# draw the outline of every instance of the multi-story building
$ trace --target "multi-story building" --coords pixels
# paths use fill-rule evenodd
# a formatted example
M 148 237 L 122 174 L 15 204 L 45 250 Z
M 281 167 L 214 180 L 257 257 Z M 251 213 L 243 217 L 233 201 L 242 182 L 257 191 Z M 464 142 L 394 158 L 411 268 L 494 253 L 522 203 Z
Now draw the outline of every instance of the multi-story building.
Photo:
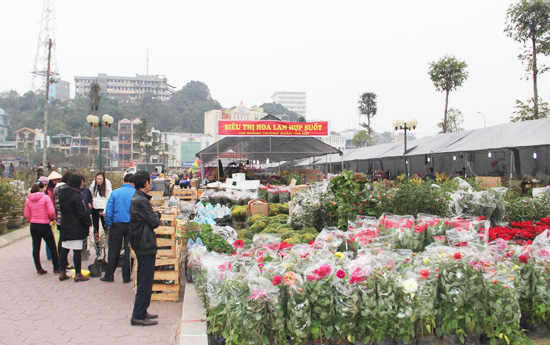
M 261 107 L 257 107 L 247 108 L 243 106 L 240 106 L 229 109 L 215 109 L 205 112 L 204 119 L 204 133 L 209 135 L 214 138 L 215 138 L 217 134 L 217 120 L 247 120 L 251 121 L 258 120 L 262 118 L 267 115 Z
M 343 152 L 346 148 L 346 137 L 339 134 L 331 134 L 331 136 L 329 137 L 318 137 L 318 139 L 322 141 Z
M 134 134 L 138 126 L 142 123 L 140 119 L 129 120 L 125 118 L 118 122 L 118 153 L 119 167 L 127 168 L 133 166 L 135 166 L 134 161 L 140 159 L 141 153 L 141 149 L 139 143 L 141 138 Z
M 184 133 L 162 132 L 161 137 L 168 146 L 169 157 L 168 158 L 171 167 L 188 167 L 192 165 L 196 158 L 196 153 L 207 147 L 214 142 L 214 138 L 208 134 L 196 133 Z
M 89 146 L 90 140 L 88 137 L 81 137 L 80 135 L 71 138 L 71 155 L 84 154 L 88 154 L 89 150 Z
M 51 136 L 50 137 L 50 143 L 49 147 L 58 151 L 60 151 L 66 155 L 64 156 L 69 156 L 71 152 L 71 136 L 66 134 L 59 134 Z
M 75 91 L 76 95 L 88 96 L 90 91 L 90 87 L 92 83 L 98 83 L 102 91 L 107 97 L 121 99 L 126 101 L 140 99 L 147 93 L 151 94 L 156 98 L 163 100 L 167 100 L 171 95 L 173 91 L 173 87 L 168 84 L 166 76 L 158 75 L 142 75 L 136 74 L 136 77 L 108 76 L 101 72 L 97 77 L 75 76 Z
M 306 92 L 275 92 L 271 98 L 273 102 L 277 103 L 282 105 L 288 109 L 297 113 L 306 118 Z
M 49 86 L 49 97 L 51 98 L 58 99 L 62 101 L 69 100 L 70 98 L 70 82 L 65 81 L 61 80 L 57 80 Z
M 8 129 L 10 124 L 9 119 L 6 113 L 3 109 L 0 108 L 0 142 L 6 141 L 8 134 Z
M 42 149 L 44 145 L 44 135 L 42 130 L 36 129 L 35 130 L 25 127 L 23 127 L 15 132 L 16 140 L 16 150 L 20 152 L 25 152 L 36 151 Z

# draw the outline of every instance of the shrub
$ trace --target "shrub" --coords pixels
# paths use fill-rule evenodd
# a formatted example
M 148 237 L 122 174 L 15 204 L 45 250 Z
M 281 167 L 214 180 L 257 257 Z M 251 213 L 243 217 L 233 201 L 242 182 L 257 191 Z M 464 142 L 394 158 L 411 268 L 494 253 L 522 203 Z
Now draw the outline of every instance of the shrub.
M 402 215 L 411 215 L 415 217 L 420 213 L 442 216 L 446 216 L 448 212 L 449 193 L 453 188 L 452 182 L 445 183 L 443 186 L 437 187 L 432 186 L 433 182 L 429 181 L 428 182 L 416 179 L 401 181 L 396 188 L 389 190 L 382 189 L 379 194 L 380 198 L 380 209 L 392 213 Z
M 538 221 L 542 218 L 550 216 L 550 193 L 546 193 L 540 196 L 532 198 L 528 197 L 512 197 L 506 204 L 506 213 L 505 220 L 509 222 L 516 221 L 530 221 L 534 222 Z
M 10 215 L 14 207 L 20 206 L 19 196 L 16 190 L 13 185 L 8 182 L 4 181 L 0 181 L 0 213 Z

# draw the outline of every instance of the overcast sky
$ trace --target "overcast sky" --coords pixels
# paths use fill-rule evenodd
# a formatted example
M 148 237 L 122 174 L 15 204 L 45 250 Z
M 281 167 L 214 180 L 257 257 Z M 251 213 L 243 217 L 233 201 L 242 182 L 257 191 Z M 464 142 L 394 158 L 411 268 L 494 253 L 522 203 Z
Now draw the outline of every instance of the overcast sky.
M 508 122 L 517 99 L 525 101 L 532 97 L 532 83 L 524 79 L 524 67 L 517 59 L 521 46 L 503 34 L 506 10 L 513 1 L 500 0 L 358 1 L 229 1 L 225 0 L 195 1 L 172 0 L 162 1 L 122 0 L 110 1 L 52 0 L 55 12 L 57 65 L 62 79 L 71 82 L 71 93 L 74 94 L 74 76 L 95 76 L 99 73 L 124 76 L 146 73 L 146 53 L 149 48 L 149 74 L 166 75 L 169 83 L 179 89 L 192 79 L 207 83 L 213 97 L 228 108 L 244 103 L 247 107 L 269 102 L 274 91 L 303 91 L 307 93 L 307 120 L 331 120 L 333 130 L 358 127 L 357 101 L 362 92 L 378 93 L 378 114 L 373 120 L 373 128 L 379 132 L 392 129 L 391 123 L 397 119 L 416 119 L 420 122 L 416 132 L 419 137 L 437 133 L 436 123 L 441 120 L 444 110 L 444 94 L 436 91 L 427 73 L 430 63 L 449 53 L 468 63 L 469 78 L 461 89 L 450 94 L 449 105 L 464 112 L 466 129 L 483 128 L 483 112 L 487 126 Z M 38 0 L 0 1 L 0 32 L 1 38 L 0 91 L 15 89 L 21 94 L 29 90 L 37 47 L 43 2 Z M 539 80 L 539 96 L 549 101 L 550 75 L 542 75 Z

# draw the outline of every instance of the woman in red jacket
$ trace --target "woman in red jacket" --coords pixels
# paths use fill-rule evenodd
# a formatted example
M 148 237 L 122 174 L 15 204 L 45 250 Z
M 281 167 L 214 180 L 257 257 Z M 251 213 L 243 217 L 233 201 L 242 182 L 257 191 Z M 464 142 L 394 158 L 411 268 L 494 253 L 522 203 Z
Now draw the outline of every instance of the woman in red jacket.
M 40 261 L 40 256 L 41 240 L 44 239 L 52 254 L 52 259 L 54 274 L 59 274 L 59 262 L 57 250 L 54 237 L 51 229 L 50 222 L 56 218 L 54 207 L 49 196 L 44 193 L 44 183 L 38 182 L 32 186 L 31 191 L 25 204 L 25 209 L 24 214 L 30 224 L 30 229 L 33 245 L 33 257 L 37 273 L 40 275 L 48 273 L 42 267 Z

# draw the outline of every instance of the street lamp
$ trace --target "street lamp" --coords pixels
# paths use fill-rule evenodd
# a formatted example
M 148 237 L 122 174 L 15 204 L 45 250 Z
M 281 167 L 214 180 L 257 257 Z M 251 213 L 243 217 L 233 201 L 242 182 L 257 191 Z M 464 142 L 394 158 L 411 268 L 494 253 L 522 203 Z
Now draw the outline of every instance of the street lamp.
M 99 171 L 103 171 L 102 166 L 102 127 L 106 126 L 110 128 L 114 121 L 113 117 L 107 114 L 104 114 L 101 118 L 101 122 L 98 116 L 94 115 L 88 115 L 86 119 L 87 122 L 93 127 L 99 127 Z
M 484 129 L 486 126 L 486 120 L 485 115 L 481 112 L 477 111 L 476 113 L 481 114 L 483 116 L 484 124 Z
M 410 120 L 407 122 L 402 121 L 404 120 L 397 120 L 393 122 L 393 125 L 396 131 L 399 130 L 404 130 L 404 153 L 405 169 L 405 173 L 408 179 L 409 176 L 407 160 L 406 156 L 407 150 L 407 130 L 410 130 L 415 129 L 418 124 L 418 120 L 412 119 L 414 120 Z
M 145 166 L 145 171 L 148 171 L 148 153 L 152 146 L 152 143 L 150 142 L 140 142 L 140 146 L 142 149 L 142 151 L 145 150 L 146 157 Z

